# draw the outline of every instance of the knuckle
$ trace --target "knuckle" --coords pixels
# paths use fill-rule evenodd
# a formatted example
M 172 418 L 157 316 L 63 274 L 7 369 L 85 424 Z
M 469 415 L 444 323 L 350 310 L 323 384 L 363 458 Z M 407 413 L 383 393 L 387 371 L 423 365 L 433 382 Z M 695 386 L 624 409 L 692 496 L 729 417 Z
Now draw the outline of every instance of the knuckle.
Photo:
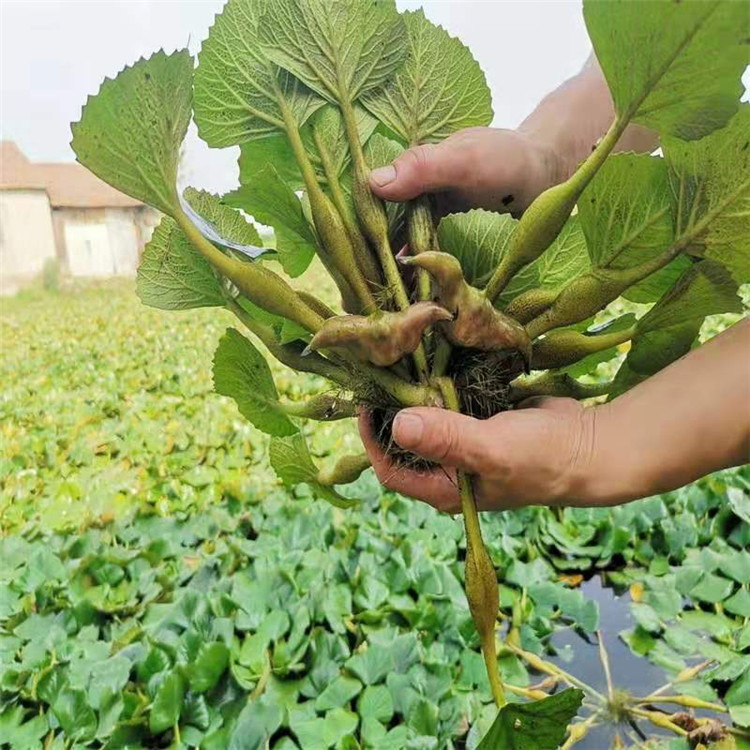
M 432 150 L 434 147 L 430 144 L 425 144 L 407 150 L 397 160 L 398 164 L 410 172 L 413 178 L 420 186 L 424 184 L 427 173 L 430 167 Z
M 437 460 L 444 461 L 456 454 L 459 441 L 458 431 L 455 424 L 452 420 L 443 420 L 440 427 L 435 433 L 434 454 Z

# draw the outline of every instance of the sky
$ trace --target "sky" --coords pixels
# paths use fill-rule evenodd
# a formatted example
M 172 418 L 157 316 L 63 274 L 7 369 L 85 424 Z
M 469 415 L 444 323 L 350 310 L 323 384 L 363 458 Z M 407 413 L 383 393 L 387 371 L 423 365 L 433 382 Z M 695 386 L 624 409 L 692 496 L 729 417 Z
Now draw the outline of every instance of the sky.
M 162 47 L 169 52 L 186 45 L 196 54 L 224 0 L 0 0 L 0 136 L 15 141 L 33 161 L 69 161 L 75 158 L 69 146 L 71 121 L 77 120 L 87 96 L 96 92 L 104 76 L 114 76 L 122 67 Z M 423 6 L 427 15 L 469 46 L 485 71 L 493 94 L 496 126 L 516 127 L 544 95 L 580 69 L 590 51 L 579 0 L 398 0 L 400 10 Z M 220 192 L 236 184 L 236 149 L 207 149 L 192 131 L 188 136 L 185 151 L 184 177 L 197 186 Z

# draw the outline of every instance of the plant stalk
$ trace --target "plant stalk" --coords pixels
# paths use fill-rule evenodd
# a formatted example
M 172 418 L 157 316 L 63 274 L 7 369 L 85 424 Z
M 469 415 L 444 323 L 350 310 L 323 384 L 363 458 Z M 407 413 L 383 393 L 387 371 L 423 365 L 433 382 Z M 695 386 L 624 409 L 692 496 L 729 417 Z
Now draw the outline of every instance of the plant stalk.
M 606 697 L 589 685 L 563 669 L 557 665 L 549 662 L 533 653 L 526 651 L 519 647 L 506 643 L 505 646 L 507 650 L 519 657 L 534 669 L 545 674 L 562 679 L 570 685 L 578 688 L 582 690 L 598 700 L 602 705 L 607 703 Z
M 386 282 L 398 309 L 405 310 L 411 305 L 405 285 L 390 245 L 387 216 L 382 201 L 373 194 L 369 186 L 369 169 L 365 160 L 353 107 L 347 98 L 342 97 L 339 101 L 352 162 L 352 194 L 358 217 L 367 236 L 376 249 Z M 425 381 L 429 375 L 425 347 L 421 344 L 412 356 L 419 378 Z
M 728 709 L 726 706 L 685 695 L 663 696 L 652 696 L 643 697 L 636 700 L 637 705 L 643 705 L 665 703 L 688 708 L 701 709 L 723 713 L 728 713 Z
M 288 416 L 319 421 L 336 421 L 355 417 L 357 412 L 357 404 L 351 399 L 337 396 L 326 393 L 322 393 L 305 401 L 281 404 L 281 408 Z
M 319 185 L 315 172 L 300 136 L 297 124 L 287 105 L 280 104 L 285 126 L 285 131 L 303 178 L 310 203 L 314 224 L 322 244 L 320 257 L 334 278 L 343 278 L 358 299 L 362 309 L 368 313 L 375 311 L 377 307 L 374 297 L 358 265 L 354 248 L 341 216 L 332 202 Z
M 236 260 L 224 254 L 202 235 L 183 212 L 179 211 L 173 217 L 190 242 L 212 266 L 231 281 L 250 301 L 271 313 L 282 316 L 299 324 L 309 332 L 316 333 L 324 323 L 323 318 L 307 306 L 290 286 L 279 276 L 261 264 Z
M 553 331 L 543 338 L 534 342 L 532 360 L 535 369 L 554 369 L 569 366 L 592 354 L 598 353 L 619 345 L 631 339 L 635 331 L 635 325 L 624 330 L 607 333 L 606 331 L 596 335 L 587 335 L 578 331 L 570 330 Z
M 313 129 L 313 135 L 333 201 L 343 221 L 355 250 L 355 255 L 361 270 L 367 280 L 376 288 L 380 286 L 382 282 L 379 268 L 356 221 L 345 195 L 330 155 L 317 130 Z
M 645 719 L 657 726 L 672 732 L 682 737 L 688 737 L 688 732 L 675 724 L 670 720 L 668 715 L 655 711 L 650 711 L 634 708 L 630 708 L 630 713 L 637 717 Z
M 565 373 L 548 372 L 540 376 L 530 379 L 518 379 L 511 384 L 509 398 L 512 403 L 517 403 L 527 398 L 542 396 L 569 397 L 579 400 L 604 396 L 608 394 L 612 386 L 612 381 L 594 384 L 583 383 Z
M 249 331 L 261 341 L 275 358 L 288 367 L 296 371 L 316 374 L 338 383 L 349 389 L 354 386 L 351 374 L 345 369 L 337 365 L 319 354 L 313 352 L 303 357 L 300 350 L 296 350 L 290 345 L 283 345 L 279 343 L 272 328 L 256 320 L 239 304 L 234 300 L 229 300 L 227 307 Z
M 523 293 L 514 298 L 504 309 L 505 314 L 513 318 L 519 322 L 525 324 L 537 317 L 553 304 L 558 294 L 554 289 L 535 288 Z
M 466 533 L 467 550 L 465 567 L 466 593 L 471 613 L 480 638 L 481 648 L 494 700 L 498 708 L 502 708 L 507 702 L 502 680 L 498 666 L 495 627 L 499 605 L 499 592 L 496 572 L 483 540 L 474 493 L 469 475 L 460 470 L 457 474 L 462 511 Z M 460 406 L 455 386 L 449 378 L 440 378 L 439 385 L 447 408 L 460 414 Z
M 568 219 L 580 195 L 595 175 L 615 146 L 628 124 L 629 118 L 616 118 L 607 132 L 591 153 L 568 180 L 541 193 L 523 214 L 510 240 L 507 250 L 485 289 L 486 296 L 494 303 L 516 273 L 522 268 L 537 259 L 555 239 Z
M 407 209 L 408 235 L 411 254 L 416 255 L 426 252 L 439 250 L 429 199 L 428 195 L 423 195 L 409 202 Z M 417 296 L 419 301 L 428 301 L 431 297 L 431 283 L 429 275 L 424 269 L 418 268 L 417 273 Z
M 248 329 L 260 339 L 277 359 L 291 368 L 299 371 L 315 373 L 339 383 L 349 390 L 357 390 L 356 380 L 351 373 L 314 351 L 304 356 L 287 345 L 279 344 L 272 330 L 252 319 L 242 307 L 232 300 L 227 306 Z M 380 368 L 352 357 L 351 361 L 347 359 L 354 369 L 389 393 L 397 402 L 405 406 L 441 406 L 440 394 L 429 385 L 411 383 L 386 369 Z M 347 355 L 342 351 L 339 355 L 343 358 Z

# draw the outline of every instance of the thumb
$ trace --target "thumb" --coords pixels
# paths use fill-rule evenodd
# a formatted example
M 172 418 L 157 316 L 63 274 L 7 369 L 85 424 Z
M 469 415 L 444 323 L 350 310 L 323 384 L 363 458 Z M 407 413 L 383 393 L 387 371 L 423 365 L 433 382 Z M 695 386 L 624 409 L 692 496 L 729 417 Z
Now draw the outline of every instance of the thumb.
M 426 459 L 457 468 L 472 473 L 479 473 L 486 453 L 486 439 L 484 425 L 474 418 L 437 408 L 417 407 L 404 410 L 398 413 L 393 424 L 393 438 L 403 448 L 411 451 Z
M 370 175 L 370 185 L 373 191 L 382 198 L 393 201 L 402 201 L 414 198 L 424 193 L 435 192 L 457 186 L 461 181 L 461 176 L 465 171 L 466 160 L 459 157 L 457 142 L 448 140 L 438 144 L 426 144 L 411 148 L 402 153 L 392 164 L 373 170 Z

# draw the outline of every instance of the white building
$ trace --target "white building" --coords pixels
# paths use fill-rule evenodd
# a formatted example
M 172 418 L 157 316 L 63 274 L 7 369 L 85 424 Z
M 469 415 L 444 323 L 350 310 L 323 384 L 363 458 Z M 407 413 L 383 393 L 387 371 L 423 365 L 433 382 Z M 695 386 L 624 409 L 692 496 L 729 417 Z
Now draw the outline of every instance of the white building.
M 135 274 L 141 253 L 159 219 L 158 212 L 114 189 L 77 163 L 31 163 L 13 142 L 3 141 L 0 145 L 0 294 L 12 294 L 38 277 L 47 262 L 58 259 L 62 274 L 79 277 L 131 276 Z

